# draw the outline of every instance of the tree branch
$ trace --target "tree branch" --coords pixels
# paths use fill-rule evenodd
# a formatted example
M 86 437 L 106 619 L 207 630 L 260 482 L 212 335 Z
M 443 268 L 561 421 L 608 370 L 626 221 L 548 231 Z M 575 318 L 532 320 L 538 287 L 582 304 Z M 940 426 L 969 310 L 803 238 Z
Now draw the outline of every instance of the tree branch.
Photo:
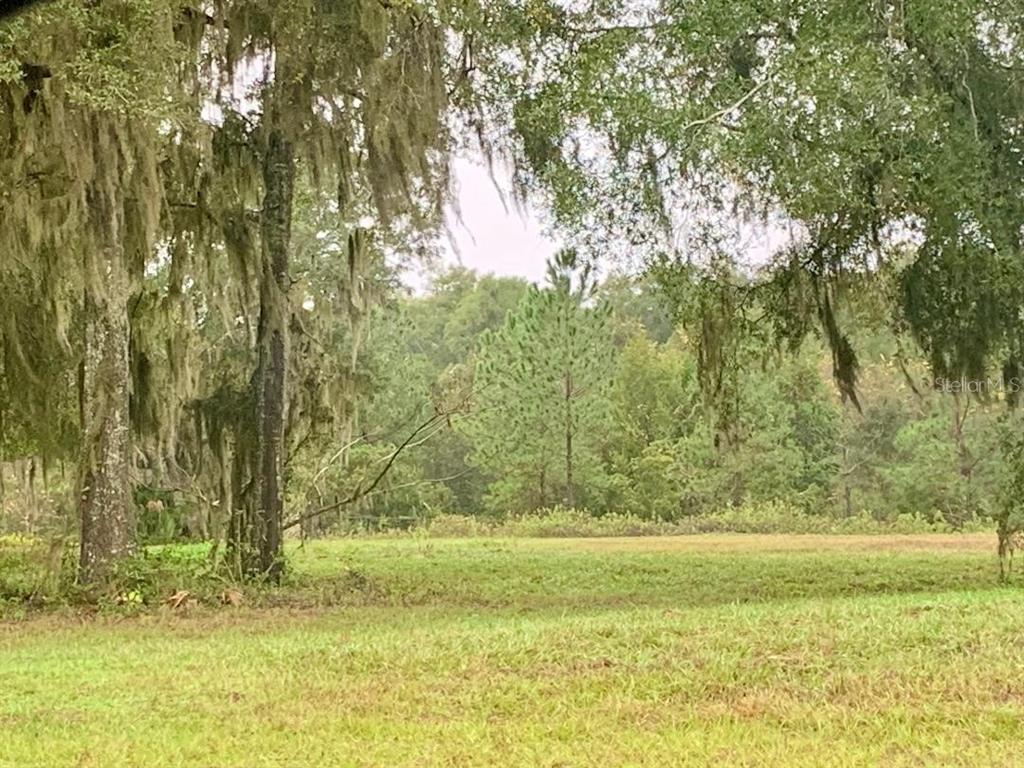
M 362 484 L 358 485 L 351 495 L 340 501 L 303 514 L 287 522 L 282 526 L 282 530 L 286 531 L 308 521 L 351 504 L 370 494 L 380 483 L 388 473 L 401 453 L 409 447 L 422 444 L 423 441 L 415 442 L 418 436 L 440 422 L 447 422 L 454 411 L 449 412 L 436 412 L 413 430 L 406 438 L 389 456 L 384 466 L 369 484 L 364 488 Z M 431 436 L 441 430 L 436 430 L 427 437 Z
M 770 83 L 770 78 L 765 78 L 753 88 L 733 103 L 705 117 L 693 121 L 683 126 L 681 131 L 686 132 L 719 120 L 730 112 L 741 107 Z

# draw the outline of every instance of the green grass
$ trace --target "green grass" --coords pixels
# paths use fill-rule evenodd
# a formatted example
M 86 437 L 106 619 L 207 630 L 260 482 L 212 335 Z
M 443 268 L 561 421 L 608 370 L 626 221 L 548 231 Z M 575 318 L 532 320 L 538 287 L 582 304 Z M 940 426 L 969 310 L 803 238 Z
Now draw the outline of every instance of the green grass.
M 560 540 L 358 540 L 316 543 L 294 554 L 292 583 L 233 609 L 153 610 L 134 617 L 47 615 L 0 624 L 0 765 L 7 766 L 620 766 L 1018 766 L 1024 762 L 1024 604 L 1017 586 L 1000 586 L 991 537 L 934 535 L 913 537 L 721 536 L 678 539 Z

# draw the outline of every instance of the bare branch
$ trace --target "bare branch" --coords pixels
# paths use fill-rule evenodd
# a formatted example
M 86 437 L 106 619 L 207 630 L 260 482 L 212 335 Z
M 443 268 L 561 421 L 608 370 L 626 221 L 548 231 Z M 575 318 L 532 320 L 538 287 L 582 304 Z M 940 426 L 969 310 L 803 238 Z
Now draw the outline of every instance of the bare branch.
M 330 512 L 352 504 L 372 493 L 382 481 L 403 451 L 410 447 L 418 446 L 440 431 L 440 428 L 431 432 L 424 438 L 417 440 L 423 433 L 440 424 L 447 424 L 451 416 L 463 408 L 466 403 L 462 403 L 451 411 L 436 412 L 414 429 L 406 438 L 388 457 L 384 466 L 367 486 L 358 485 L 351 495 L 340 501 L 311 511 L 301 515 L 284 524 L 281 529 L 285 531 Z

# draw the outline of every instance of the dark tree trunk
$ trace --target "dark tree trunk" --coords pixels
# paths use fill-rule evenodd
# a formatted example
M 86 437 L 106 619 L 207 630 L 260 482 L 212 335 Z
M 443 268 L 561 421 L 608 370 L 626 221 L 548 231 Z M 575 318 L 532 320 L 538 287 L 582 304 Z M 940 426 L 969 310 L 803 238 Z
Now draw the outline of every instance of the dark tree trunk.
M 288 329 L 290 313 L 288 270 L 295 162 L 293 145 L 278 127 L 269 132 L 263 169 L 264 195 L 261 218 L 260 317 L 258 331 L 258 363 L 253 379 L 255 418 L 255 445 L 250 458 L 250 486 L 246 495 L 243 524 L 234 527 L 241 567 L 246 575 L 265 577 L 276 581 L 282 573 L 283 466 L 284 431 L 287 401 Z
M 973 462 L 964 431 L 964 426 L 969 412 L 970 404 L 969 398 L 963 406 L 959 393 L 954 393 L 953 406 L 952 433 L 956 451 L 959 475 L 968 483 L 971 481 L 973 472 Z
M 106 249 L 98 266 L 99 274 L 89 276 L 88 280 L 102 279 L 102 286 L 87 286 L 85 302 L 85 354 L 82 366 L 80 399 L 82 431 L 79 498 L 79 512 L 81 525 L 79 579 L 82 584 L 101 585 L 109 579 L 116 564 L 134 552 L 136 541 L 136 521 L 131 497 L 130 478 L 131 446 L 129 408 L 130 385 L 128 296 L 129 280 L 120 243 Z

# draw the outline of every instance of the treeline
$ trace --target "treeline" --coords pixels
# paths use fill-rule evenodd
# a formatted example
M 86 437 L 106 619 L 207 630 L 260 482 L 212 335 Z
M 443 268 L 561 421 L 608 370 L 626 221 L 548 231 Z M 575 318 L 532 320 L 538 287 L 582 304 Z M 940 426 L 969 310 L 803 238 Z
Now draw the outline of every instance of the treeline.
M 426 295 L 406 297 L 378 311 L 374 321 L 375 355 L 367 361 L 378 383 L 360 410 L 358 436 L 342 473 L 314 461 L 303 468 L 296 500 L 314 509 L 351 496 L 399 446 L 411 422 L 444 413 L 443 421 L 408 446 L 372 495 L 324 514 L 318 530 L 407 526 L 441 512 L 497 517 L 559 506 L 582 509 L 594 515 L 617 513 L 655 521 L 673 521 L 750 503 L 784 502 L 809 514 L 838 517 L 868 515 L 883 521 L 910 514 L 954 526 L 996 513 L 1000 502 L 1001 441 L 1008 426 L 1003 388 L 974 392 L 968 383 L 935 381 L 912 342 L 879 325 L 858 335 L 861 368 L 856 405 L 832 381 L 830 353 L 821 339 L 810 337 L 796 350 L 784 349 L 751 335 L 728 361 L 729 373 L 713 398 L 700 383 L 706 344 L 685 319 L 687 312 L 656 279 L 614 275 L 599 282 L 565 255 L 552 265 L 544 285 L 453 268 L 437 275 Z
M 866 324 L 855 340 L 862 357 L 856 403 L 832 381 L 832 356 L 823 340 L 810 335 L 797 349 L 783 348 L 749 327 L 728 353 L 712 352 L 706 326 L 693 327 L 693 302 L 702 302 L 701 276 L 691 271 L 598 277 L 568 251 L 553 260 L 543 284 L 452 268 L 437 271 L 423 295 L 412 295 L 399 282 L 398 268 L 379 261 L 365 271 L 366 316 L 355 331 L 351 313 L 338 311 L 330 289 L 340 279 L 327 259 L 302 283 L 306 293 L 298 320 L 317 343 L 304 350 L 307 372 L 332 394 L 319 405 L 320 429 L 307 427 L 291 439 L 286 474 L 290 531 L 306 536 L 410 527 L 449 513 L 492 520 L 560 507 L 599 517 L 609 515 L 657 523 L 716 516 L 731 508 L 764 509 L 777 517 L 779 506 L 823 519 L 871 518 L 885 522 L 908 516 L 953 527 L 999 514 L 1002 503 L 1003 442 L 1014 423 L 1004 404 L 1021 383 L 937 381 L 912 342 L 880 323 Z M 223 538 L 228 521 L 216 492 L 224 480 L 219 466 L 184 465 L 167 468 L 138 467 L 133 491 L 142 542 Z M 73 480 L 70 467 L 27 455 L 4 465 L 3 531 L 74 530 L 66 499 Z M 209 322 L 196 331 L 220 345 L 208 352 L 213 402 L 244 350 L 232 350 L 222 324 Z M 201 454 L 202 429 L 176 437 L 182 457 Z M 704 380 L 714 353 L 717 390 Z M 329 255 L 331 239 L 322 229 L 320 239 Z M 159 271 L 148 279 L 158 286 L 164 278 Z

